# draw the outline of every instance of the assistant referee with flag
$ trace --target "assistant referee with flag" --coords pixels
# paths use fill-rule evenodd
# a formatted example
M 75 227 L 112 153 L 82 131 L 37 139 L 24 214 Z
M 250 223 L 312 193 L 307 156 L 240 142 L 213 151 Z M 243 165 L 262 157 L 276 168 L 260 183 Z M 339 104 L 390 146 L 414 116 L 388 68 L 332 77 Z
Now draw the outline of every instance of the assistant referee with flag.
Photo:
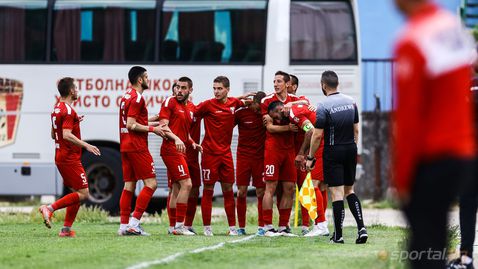
M 357 159 L 357 142 L 359 127 L 358 125 L 359 119 L 357 106 L 352 98 L 337 91 L 337 88 L 339 83 L 337 74 L 332 71 L 326 71 L 322 74 L 321 81 L 322 92 L 327 96 L 326 100 L 318 105 L 314 132 L 311 139 L 309 153 L 307 157 L 306 167 L 309 171 L 315 166 L 315 153 L 318 149 L 322 138 L 324 138 L 323 165 L 324 169 L 324 182 L 327 184 L 332 196 L 333 214 L 335 231 L 331 239 L 332 243 L 344 243 L 342 235 L 342 227 L 345 214 L 344 207 L 344 195 L 347 199 L 349 208 L 357 223 L 358 235 L 356 242 L 358 244 L 366 243 L 368 237 L 366 229 L 364 225 L 362 211 L 360 202 L 353 189 L 355 178 Z

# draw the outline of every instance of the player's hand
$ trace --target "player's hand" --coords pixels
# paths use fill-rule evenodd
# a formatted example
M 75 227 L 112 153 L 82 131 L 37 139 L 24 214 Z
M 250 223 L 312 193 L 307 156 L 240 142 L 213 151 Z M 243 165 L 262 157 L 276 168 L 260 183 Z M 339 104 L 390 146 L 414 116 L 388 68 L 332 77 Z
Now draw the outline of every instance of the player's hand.
M 289 124 L 289 130 L 293 132 L 298 132 L 299 129 L 298 128 L 295 124 Z
M 200 145 L 196 143 L 193 143 L 192 145 L 193 149 L 199 151 L 202 155 L 203 151 L 203 147 Z
M 307 170 L 305 168 L 305 166 L 306 162 L 305 157 L 304 155 L 298 154 L 295 159 L 295 166 L 299 169 L 303 171 Z
M 159 136 L 163 137 L 164 139 L 165 135 L 165 130 L 163 128 L 164 124 L 163 126 L 159 125 L 155 127 L 154 126 L 153 133 L 154 133 Z
M 99 156 L 101 155 L 100 150 L 95 146 L 88 144 L 85 147 L 85 149 L 89 152 L 93 153 L 94 155 Z
M 316 160 L 306 160 L 306 171 L 310 172 L 311 171 L 313 170 L 315 166 Z
M 176 147 L 177 151 L 181 153 L 185 153 L 186 152 L 186 148 L 184 143 L 179 139 L 176 139 L 175 142 Z
M 79 122 L 82 122 L 84 118 L 84 115 L 79 115 L 78 118 L 79 118 Z
M 316 112 L 317 108 L 315 106 L 311 105 L 309 105 L 308 108 L 310 111 Z

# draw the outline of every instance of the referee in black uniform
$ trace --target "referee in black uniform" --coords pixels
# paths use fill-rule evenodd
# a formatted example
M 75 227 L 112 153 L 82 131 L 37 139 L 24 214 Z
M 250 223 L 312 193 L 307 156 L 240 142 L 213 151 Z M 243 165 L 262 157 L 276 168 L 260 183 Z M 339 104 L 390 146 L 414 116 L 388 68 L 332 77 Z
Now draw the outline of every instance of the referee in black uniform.
M 355 178 L 357 159 L 357 141 L 359 129 L 358 123 L 359 119 L 357 106 L 352 98 L 337 91 L 338 83 L 338 77 L 336 73 L 332 71 L 326 71 L 322 74 L 321 81 L 322 91 L 327 97 L 325 101 L 318 104 L 315 128 L 311 140 L 309 152 L 306 164 L 308 170 L 312 169 L 315 163 L 315 153 L 319 147 L 322 137 L 324 140 L 323 163 L 324 171 L 324 179 L 329 189 L 332 196 L 333 214 L 335 231 L 331 239 L 332 243 L 344 243 L 342 235 L 342 227 L 345 214 L 344 207 L 344 195 L 346 198 L 351 212 L 356 220 L 358 231 L 357 244 L 361 244 L 366 243 L 368 237 L 366 229 L 364 225 L 361 204 L 353 189 Z

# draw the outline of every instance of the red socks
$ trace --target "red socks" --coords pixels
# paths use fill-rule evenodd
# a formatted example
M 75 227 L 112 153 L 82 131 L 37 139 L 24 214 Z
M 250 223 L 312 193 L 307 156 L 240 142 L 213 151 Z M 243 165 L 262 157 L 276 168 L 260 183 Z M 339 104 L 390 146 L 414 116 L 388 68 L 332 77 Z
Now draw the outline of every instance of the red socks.
M 187 203 L 177 203 L 176 206 L 176 220 L 177 224 L 178 222 L 180 223 L 184 222 L 185 217 L 187 209 Z
M 131 203 L 133 195 L 133 193 L 125 189 L 123 189 L 122 194 L 120 200 L 120 223 L 123 224 L 128 224 L 131 211 Z
M 206 226 L 210 226 L 211 222 L 212 205 L 212 201 L 214 190 L 210 189 L 204 189 L 203 192 L 203 196 L 201 202 L 201 209 L 203 221 L 203 225 Z
M 318 215 L 315 221 L 315 224 L 322 222 L 326 220 L 325 217 L 322 193 L 319 188 L 314 188 L 316 196 L 317 208 L 317 213 Z
M 51 206 L 55 211 L 62 208 L 68 207 L 72 205 L 74 205 L 80 202 L 79 195 L 77 192 L 74 192 L 69 194 L 54 202 Z
M 185 220 L 185 226 L 192 226 L 193 224 L 194 219 L 197 207 L 197 197 L 189 197 L 188 200 L 186 215 Z
M 171 227 L 175 227 L 176 222 L 177 218 L 176 216 L 177 216 L 176 208 L 170 208 L 168 213 L 169 221 L 169 226 Z
M 288 209 L 279 209 L 279 226 L 289 226 L 290 215 L 291 213 L 291 208 L 286 208 Z
M 64 222 L 64 226 L 67 227 L 71 227 L 76 217 L 78 211 L 80 207 L 80 203 L 78 201 L 78 203 L 67 207 L 66 209 L 66 213 Z
M 262 207 L 263 197 L 263 196 L 261 197 L 257 197 L 258 216 L 258 226 L 260 227 L 264 227 L 263 209 Z
M 237 197 L 237 216 L 240 229 L 241 228 L 245 228 L 246 226 L 246 216 L 247 204 L 246 200 L 247 198 L 246 196 L 244 197 Z
M 301 206 L 301 212 L 302 226 L 308 227 L 309 226 L 310 218 L 308 211 L 305 207 Z
M 223 192 L 224 202 L 224 206 L 227 217 L 228 223 L 230 227 L 236 225 L 236 221 L 235 210 L 236 210 L 235 205 L 234 194 L 232 190 L 230 191 Z
M 151 198 L 155 191 L 147 186 L 145 186 L 141 191 L 136 201 L 136 206 L 133 215 L 133 217 L 139 220 L 142 216 L 148 205 Z
M 273 214 L 273 210 L 271 209 L 264 209 L 263 212 L 263 217 L 264 225 L 272 225 Z

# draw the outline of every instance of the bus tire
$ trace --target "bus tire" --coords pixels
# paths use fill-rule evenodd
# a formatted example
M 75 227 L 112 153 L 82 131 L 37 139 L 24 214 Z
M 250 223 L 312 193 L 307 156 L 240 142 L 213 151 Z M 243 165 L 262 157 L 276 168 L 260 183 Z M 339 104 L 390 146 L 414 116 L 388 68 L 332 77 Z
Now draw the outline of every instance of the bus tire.
M 85 150 L 82 155 L 82 162 L 88 179 L 89 187 L 89 197 L 85 204 L 88 206 L 98 206 L 112 214 L 118 214 L 119 210 L 119 202 L 124 184 L 123 179 L 121 160 L 121 156 L 119 151 L 108 147 L 99 147 L 102 156 L 97 156 Z

